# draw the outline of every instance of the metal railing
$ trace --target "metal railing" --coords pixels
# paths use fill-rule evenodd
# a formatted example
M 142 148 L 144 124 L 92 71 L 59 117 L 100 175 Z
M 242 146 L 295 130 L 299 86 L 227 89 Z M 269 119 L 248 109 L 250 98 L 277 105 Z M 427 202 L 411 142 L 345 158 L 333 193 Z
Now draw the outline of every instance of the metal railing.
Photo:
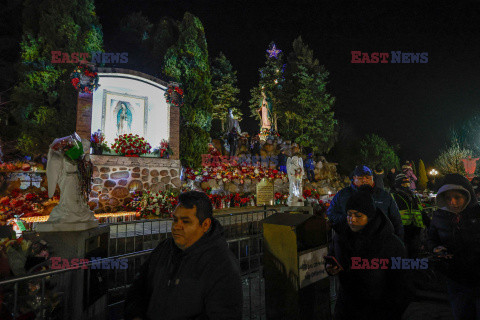
M 134 252 L 156 247 L 159 242 L 171 236 L 171 227 L 173 219 L 170 218 L 166 219 L 152 219 L 113 223 L 108 224 L 110 227 L 110 235 L 108 247 L 109 256 Z M 221 223 L 225 230 L 225 235 L 226 239 L 231 239 L 249 235 L 258 234 L 261 230 L 261 220 L 277 212 L 277 209 L 264 209 L 258 210 L 218 215 L 213 216 Z
M 159 242 L 171 236 L 170 230 L 172 219 L 157 219 L 146 221 L 136 221 L 110 224 L 109 251 L 108 258 L 81 264 L 74 268 L 51 270 L 0 281 L 0 297 L 3 293 L 4 298 L 0 307 L 0 319 L 15 319 L 27 312 L 34 312 L 39 319 L 98 319 L 102 318 L 121 319 L 126 292 L 133 281 L 136 273 L 148 255 Z M 244 296 L 244 319 L 265 318 L 263 267 L 263 241 L 261 220 L 275 213 L 276 209 L 260 210 L 220 215 L 215 216 L 224 227 L 229 247 L 237 258 L 241 267 Z M 117 268 L 108 270 L 98 269 L 99 264 L 107 263 L 127 258 L 128 268 L 121 270 Z

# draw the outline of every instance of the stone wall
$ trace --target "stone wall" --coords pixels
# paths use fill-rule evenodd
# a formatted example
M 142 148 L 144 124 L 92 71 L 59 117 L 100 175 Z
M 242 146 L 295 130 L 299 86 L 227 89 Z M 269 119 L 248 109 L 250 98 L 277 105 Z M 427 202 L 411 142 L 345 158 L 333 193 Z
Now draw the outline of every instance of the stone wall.
M 120 206 L 128 203 L 132 200 L 131 192 L 138 190 L 149 190 L 154 193 L 169 187 L 174 188 L 181 188 L 180 173 L 181 168 L 179 160 L 173 159 L 150 158 L 134 157 L 108 156 L 91 155 L 91 160 L 94 166 L 93 177 L 92 190 L 90 194 L 89 204 L 95 212 L 113 212 Z

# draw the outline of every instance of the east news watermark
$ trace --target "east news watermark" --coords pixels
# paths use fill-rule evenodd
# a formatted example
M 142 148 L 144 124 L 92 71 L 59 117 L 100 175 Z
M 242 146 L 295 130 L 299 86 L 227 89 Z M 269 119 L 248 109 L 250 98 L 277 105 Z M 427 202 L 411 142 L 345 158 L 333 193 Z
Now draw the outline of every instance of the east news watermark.
M 351 63 L 366 63 L 370 64 L 383 63 L 390 63 L 398 64 L 400 63 L 407 64 L 422 63 L 420 64 L 428 63 L 428 52 L 415 53 L 409 52 L 396 51 L 386 52 L 373 52 L 371 53 L 359 51 L 351 51 Z
M 76 52 L 70 53 L 59 51 L 51 51 L 52 58 L 50 63 L 73 63 L 75 64 L 80 63 L 84 64 L 91 63 L 128 63 L 128 52 L 115 53 L 95 52 L 90 53 L 82 52 Z
M 397 257 L 385 258 L 374 258 L 370 259 L 358 257 L 351 257 L 351 270 L 370 270 L 381 269 L 404 270 L 428 269 L 428 258 L 414 259 Z
M 124 270 L 128 268 L 128 260 L 126 259 L 103 258 L 99 257 L 85 258 L 77 258 L 67 259 L 59 257 L 51 257 L 51 269 L 57 270 L 60 269 L 88 269 L 87 265 L 91 262 L 90 270 L 101 269 L 114 270 L 112 269 Z

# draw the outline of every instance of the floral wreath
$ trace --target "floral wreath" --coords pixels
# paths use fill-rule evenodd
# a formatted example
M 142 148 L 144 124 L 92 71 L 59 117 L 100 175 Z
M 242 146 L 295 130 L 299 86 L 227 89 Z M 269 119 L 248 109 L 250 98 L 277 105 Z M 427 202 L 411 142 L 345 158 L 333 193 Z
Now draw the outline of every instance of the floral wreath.
M 182 89 L 176 84 L 169 84 L 167 89 L 164 95 L 166 99 L 166 102 L 172 105 L 179 107 L 183 105 L 183 98 L 184 94 Z
M 91 93 L 97 89 L 100 85 L 98 84 L 99 80 L 98 74 L 90 66 L 83 64 L 79 64 L 71 74 L 71 82 L 74 87 L 80 92 L 85 93 Z M 89 83 L 85 85 L 81 83 L 80 78 L 82 74 L 90 78 Z

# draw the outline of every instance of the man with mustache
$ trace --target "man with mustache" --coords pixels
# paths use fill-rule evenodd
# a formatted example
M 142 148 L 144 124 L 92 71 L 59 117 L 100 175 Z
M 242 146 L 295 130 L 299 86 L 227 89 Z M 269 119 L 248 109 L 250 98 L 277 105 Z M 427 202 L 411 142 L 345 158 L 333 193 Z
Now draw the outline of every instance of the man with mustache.
M 212 205 L 207 195 L 203 192 L 191 191 L 183 193 L 179 196 L 179 203 L 173 214 L 172 234 L 174 238 L 169 238 L 160 243 L 150 256 L 141 269 L 128 293 L 125 305 L 125 320 L 152 319 L 242 319 L 242 287 L 238 263 L 231 252 L 223 235 L 223 228 L 218 221 L 212 215 Z

